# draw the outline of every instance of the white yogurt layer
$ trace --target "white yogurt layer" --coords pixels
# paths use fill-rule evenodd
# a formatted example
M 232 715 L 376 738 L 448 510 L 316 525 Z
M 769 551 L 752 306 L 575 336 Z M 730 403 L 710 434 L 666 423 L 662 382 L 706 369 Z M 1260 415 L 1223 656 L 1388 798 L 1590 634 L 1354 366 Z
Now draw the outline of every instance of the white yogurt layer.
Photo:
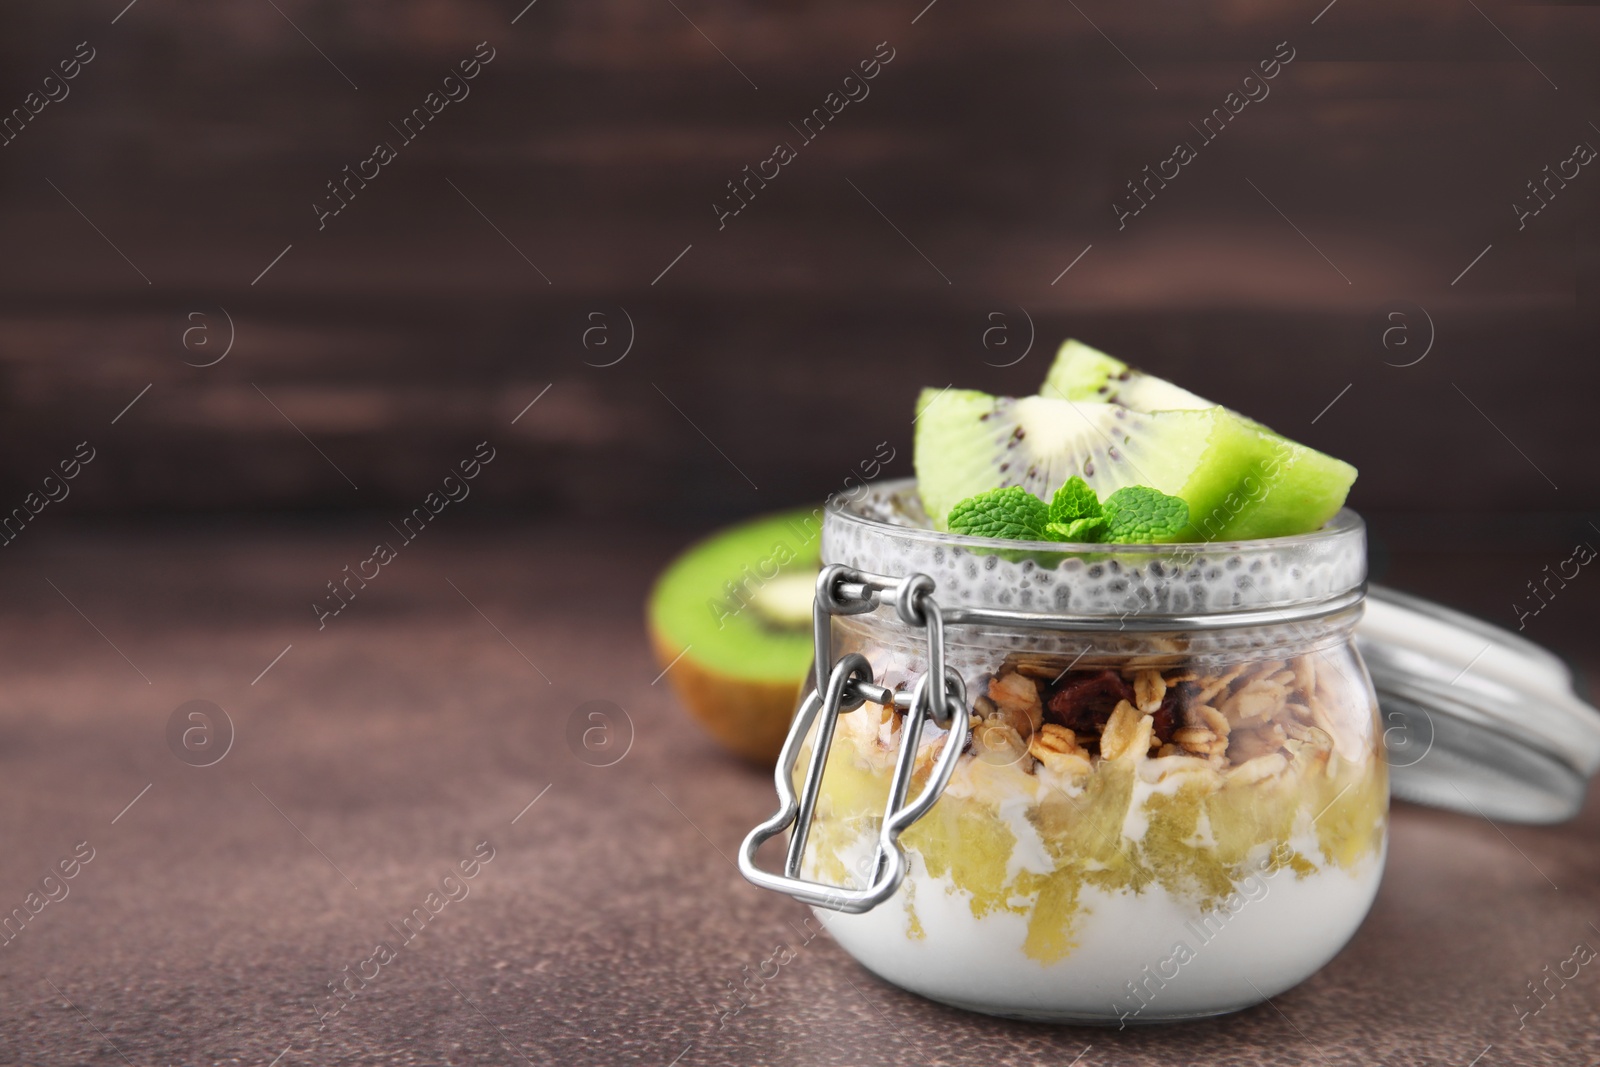
M 1380 880 L 1384 855 L 1369 856 L 1350 872 L 1333 865 L 1300 877 L 1291 869 L 1253 872 L 1239 881 L 1238 892 L 1219 909 L 1206 914 L 1154 884 L 1138 893 L 1083 887 L 1071 954 L 1052 964 L 1043 964 L 1024 953 L 1028 916 L 1002 910 L 975 918 L 969 893 L 928 872 L 920 857 L 912 852 L 909 873 L 894 898 L 860 916 L 818 911 L 834 938 L 861 963 L 884 979 L 924 996 L 970 1010 L 1039 1021 L 1132 1024 L 1221 1013 L 1248 1006 L 1294 986 L 1321 968 L 1343 947 L 1368 912 Z M 1314 842 L 1304 842 L 1307 854 L 1314 854 Z

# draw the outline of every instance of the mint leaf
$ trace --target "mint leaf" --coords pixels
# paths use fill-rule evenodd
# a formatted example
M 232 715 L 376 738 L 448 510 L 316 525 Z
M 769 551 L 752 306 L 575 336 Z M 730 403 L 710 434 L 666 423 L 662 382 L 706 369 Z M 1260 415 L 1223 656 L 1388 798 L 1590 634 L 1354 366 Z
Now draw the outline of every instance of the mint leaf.
M 1047 525 L 1045 532 L 1047 537 L 1053 541 L 1075 543 L 1096 543 L 1104 540 L 1106 521 L 1099 515 L 1073 520 L 1067 523 L 1051 522 Z
M 1109 542 L 1134 543 L 1155 543 L 1175 540 L 1188 524 L 1189 510 L 1185 501 L 1180 498 L 1166 495 L 1151 487 L 1131 486 L 1117 490 L 1104 502 L 1103 511 L 1106 522 L 1105 540 Z
M 978 494 L 956 504 L 949 513 L 947 525 L 951 532 L 970 536 L 1022 540 L 1045 541 L 1045 527 L 1049 521 L 1049 507 L 1040 499 L 1019 486 L 1009 486 Z
M 1057 490 L 1049 509 L 1049 519 L 1051 523 L 1068 524 L 1076 520 L 1097 517 L 1102 514 L 1102 507 L 1095 492 L 1081 477 L 1074 476 Z
M 1074 477 L 1059 489 L 1049 506 L 1021 486 L 1007 486 L 968 497 L 949 510 L 947 528 L 955 534 L 999 539 L 1045 541 L 1068 543 L 1155 543 L 1177 541 L 1190 522 L 1187 502 L 1146 486 L 1129 486 L 1116 491 L 1102 504 L 1083 478 Z

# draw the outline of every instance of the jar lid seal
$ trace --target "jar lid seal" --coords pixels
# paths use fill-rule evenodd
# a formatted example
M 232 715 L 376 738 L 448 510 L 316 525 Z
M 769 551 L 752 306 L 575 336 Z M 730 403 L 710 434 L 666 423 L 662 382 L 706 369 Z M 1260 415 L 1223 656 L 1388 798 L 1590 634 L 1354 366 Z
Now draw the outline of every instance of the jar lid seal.
M 1600 712 L 1576 695 L 1572 671 L 1554 654 L 1519 635 L 1425 599 L 1379 586 L 1370 586 L 1365 614 L 1356 629 L 1356 640 L 1378 696 L 1394 794 L 1403 799 L 1491 819 L 1525 823 L 1555 823 L 1571 818 L 1581 809 L 1588 781 L 1600 766 Z

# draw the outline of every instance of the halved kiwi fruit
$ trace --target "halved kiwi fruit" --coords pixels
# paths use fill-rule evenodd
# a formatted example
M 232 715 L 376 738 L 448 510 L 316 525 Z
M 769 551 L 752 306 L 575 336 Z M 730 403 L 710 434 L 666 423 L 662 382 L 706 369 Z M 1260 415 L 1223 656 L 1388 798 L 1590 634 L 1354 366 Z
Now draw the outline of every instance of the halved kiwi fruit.
M 657 581 L 647 604 L 647 621 L 656 657 L 679 700 L 716 740 L 745 758 L 770 763 L 775 759 L 788 729 L 800 687 L 812 664 L 812 597 L 820 561 L 820 509 L 804 509 L 757 518 L 721 531 L 690 547 L 669 565 Z

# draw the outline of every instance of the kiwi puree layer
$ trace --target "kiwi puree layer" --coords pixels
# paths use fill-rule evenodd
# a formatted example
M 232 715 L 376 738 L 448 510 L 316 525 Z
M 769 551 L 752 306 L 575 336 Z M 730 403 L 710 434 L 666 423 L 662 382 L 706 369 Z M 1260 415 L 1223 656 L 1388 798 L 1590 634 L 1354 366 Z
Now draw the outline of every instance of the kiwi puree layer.
M 1042 963 L 1054 963 L 1071 955 L 1084 886 L 1138 894 L 1157 887 L 1203 914 L 1220 909 L 1253 872 L 1290 870 L 1301 879 L 1330 866 L 1351 870 L 1383 849 L 1387 790 L 1382 772 L 1348 765 L 1332 776 L 1320 768 L 1247 785 L 1213 785 L 1196 776 L 1178 775 L 1169 792 L 1147 786 L 1146 769 L 1110 760 L 1096 768 L 1075 798 L 1064 793 L 1029 798 L 1019 821 L 1013 807 L 992 793 L 963 796 L 946 793 L 928 815 L 902 837 L 902 845 L 921 859 L 929 873 L 967 892 L 975 919 L 1003 909 L 1029 919 L 1024 953 Z M 836 743 L 811 836 L 808 874 L 836 884 L 854 884 L 844 857 L 858 854 L 861 837 L 876 837 L 889 778 L 862 767 L 848 739 Z M 1018 853 L 1041 843 L 1051 865 L 1041 870 Z M 1315 853 L 1303 852 L 1307 838 L 1296 829 L 1313 822 Z M 1141 838 L 1128 838 L 1123 831 L 1129 822 L 1145 823 Z M 914 938 L 922 929 L 913 901 L 907 901 Z

